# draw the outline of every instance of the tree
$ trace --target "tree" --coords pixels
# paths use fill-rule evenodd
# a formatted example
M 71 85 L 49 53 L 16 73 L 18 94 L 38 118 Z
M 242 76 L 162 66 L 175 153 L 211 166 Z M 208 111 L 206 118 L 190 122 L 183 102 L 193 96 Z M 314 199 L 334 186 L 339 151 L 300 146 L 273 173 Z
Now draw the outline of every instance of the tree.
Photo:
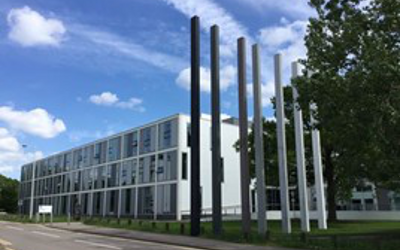
M 303 61 L 305 72 L 312 72 L 311 76 L 301 77 L 294 82 L 299 90 L 302 109 L 307 109 L 310 103 L 317 103 L 318 109 L 314 114 L 319 122 L 317 126 L 321 132 L 325 170 L 328 187 L 328 207 L 330 220 L 336 220 L 336 201 L 340 199 L 339 190 L 349 191 L 361 180 L 366 179 L 374 182 L 377 186 L 400 190 L 400 142 L 396 136 L 400 134 L 400 32 L 400 0 L 373 0 L 365 7 L 361 7 L 362 0 L 311 0 L 310 4 L 318 13 L 317 17 L 311 18 L 306 37 L 307 59 Z
M 18 210 L 18 197 L 19 181 L 14 179 L 8 178 L 7 177 L 0 174 L 0 210 L 3 210 L 8 213 L 16 213 Z

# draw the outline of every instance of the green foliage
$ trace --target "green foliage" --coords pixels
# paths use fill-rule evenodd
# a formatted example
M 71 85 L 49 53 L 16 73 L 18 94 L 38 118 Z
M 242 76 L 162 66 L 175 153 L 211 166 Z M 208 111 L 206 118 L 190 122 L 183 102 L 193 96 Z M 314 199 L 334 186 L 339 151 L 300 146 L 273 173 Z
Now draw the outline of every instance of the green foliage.
M 16 213 L 18 209 L 18 197 L 19 181 L 9 178 L 0 174 L 0 210 L 3 210 L 8 213 Z
M 361 0 L 312 0 L 311 5 L 318 11 L 318 16 L 311 19 L 306 40 L 306 44 L 308 51 L 307 59 L 303 61 L 307 72 L 314 72 L 310 78 L 303 77 L 295 81 L 300 93 L 300 102 L 304 108 L 311 102 L 315 102 L 319 108 L 315 115 L 318 119 L 324 147 L 328 148 L 334 171 L 334 181 L 339 185 L 350 188 L 360 179 L 367 179 L 374 182 L 379 186 L 394 189 L 400 189 L 400 141 L 397 137 L 400 133 L 400 24 L 400 0 L 372 0 L 370 5 L 360 7 Z

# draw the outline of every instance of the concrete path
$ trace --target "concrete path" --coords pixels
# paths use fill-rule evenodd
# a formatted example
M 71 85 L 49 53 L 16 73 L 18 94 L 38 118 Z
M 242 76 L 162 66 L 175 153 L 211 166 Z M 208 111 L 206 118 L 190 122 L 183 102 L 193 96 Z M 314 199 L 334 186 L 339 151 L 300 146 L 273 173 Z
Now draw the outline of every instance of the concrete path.
M 212 250 L 290 250 L 292 249 L 278 247 L 266 246 L 257 246 L 242 244 L 235 244 L 216 240 L 192 237 L 188 236 L 175 235 L 161 234 L 137 231 L 120 229 L 91 226 L 80 223 L 72 223 L 68 225 L 67 223 L 54 223 L 51 227 L 56 229 L 89 234 L 99 235 L 118 238 L 131 239 L 144 242 L 151 242 L 163 244 L 167 246 L 178 246 L 197 249 Z

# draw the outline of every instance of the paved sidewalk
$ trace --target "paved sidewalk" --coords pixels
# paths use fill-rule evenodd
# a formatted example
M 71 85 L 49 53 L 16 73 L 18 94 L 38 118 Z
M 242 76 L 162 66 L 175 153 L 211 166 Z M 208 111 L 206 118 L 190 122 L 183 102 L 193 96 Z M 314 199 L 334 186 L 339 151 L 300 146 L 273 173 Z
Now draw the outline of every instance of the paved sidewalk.
M 130 239 L 150 242 L 154 242 L 163 244 L 187 247 L 191 247 L 199 249 L 212 250 L 290 250 L 292 249 L 278 247 L 266 246 L 257 246 L 242 244 L 237 244 L 214 240 L 194 237 L 177 235 L 173 235 L 153 233 L 129 230 L 100 227 L 85 225 L 81 223 L 70 223 L 70 226 L 66 223 L 53 223 L 52 227 L 58 229 L 91 234 Z

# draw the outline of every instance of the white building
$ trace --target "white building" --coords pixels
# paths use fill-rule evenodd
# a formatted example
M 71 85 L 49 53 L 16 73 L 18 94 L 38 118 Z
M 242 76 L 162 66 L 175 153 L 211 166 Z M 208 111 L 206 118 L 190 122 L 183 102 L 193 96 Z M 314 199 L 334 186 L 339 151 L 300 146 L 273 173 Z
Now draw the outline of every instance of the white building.
M 23 166 L 21 172 L 20 200 L 22 205 L 20 209 L 21 213 L 30 214 L 36 214 L 39 205 L 52 204 L 55 215 L 75 214 L 79 213 L 86 216 L 110 216 L 155 219 L 180 219 L 190 212 L 190 116 L 178 114 L 154 122 L 146 125 L 113 135 L 42 159 Z M 240 182 L 239 155 L 233 146 L 238 139 L 239 133 L 238 126 L 226 119 L 221 125 L 223 169 L 222 197 L 224 212 L 239 213 L 240 205 Z M 202 114 L 201 121 L 201 179 L 202 207 L 206 214 L 211 208 L 211 117 Z

